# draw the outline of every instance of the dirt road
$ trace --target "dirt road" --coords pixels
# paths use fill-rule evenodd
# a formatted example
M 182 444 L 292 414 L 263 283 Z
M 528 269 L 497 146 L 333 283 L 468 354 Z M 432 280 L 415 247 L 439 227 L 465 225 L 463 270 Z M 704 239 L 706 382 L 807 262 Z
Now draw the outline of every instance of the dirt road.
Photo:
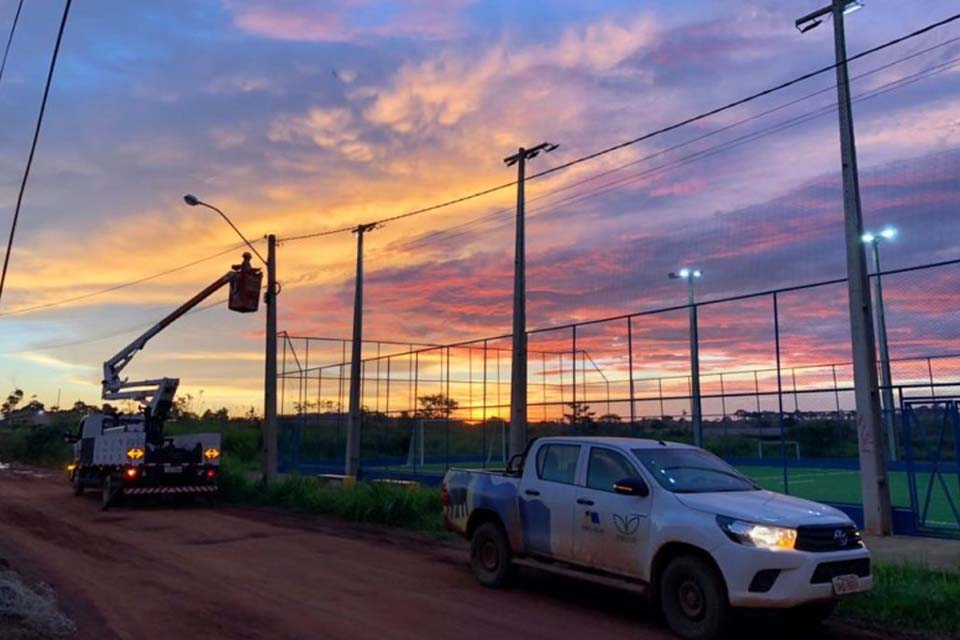
M 468 571 L 464 546 L 391 530 L 356 526 L 332 520 L 258 509 L 129 505 L 100 513 L 96 496 L 73 498 L 63 477 L 49 473 L 0 471 L 0 557 L 6 557 L 28 578 L 45 580 L 57 589 L 67 612 L 79 623 L 81 639 L 270 639 L 305 638 L 344 639 L 426 638 L 453 639 L 512 637 L 556 640 L 560 638 L 658 639 L 671 637 L 635 596 L 541 575 L 525 575 L 511 591 L 491 591 L 478 586 Z M 844 629 L 830 631 L 825 637 L 861 638 L 866 636 Z

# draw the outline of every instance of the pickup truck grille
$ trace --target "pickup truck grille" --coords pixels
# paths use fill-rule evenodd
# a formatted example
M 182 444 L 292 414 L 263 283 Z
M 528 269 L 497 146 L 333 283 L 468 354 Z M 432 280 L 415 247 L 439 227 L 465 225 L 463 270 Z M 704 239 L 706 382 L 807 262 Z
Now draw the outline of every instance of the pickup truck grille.
M 817 566 L 810 580 L 811 584 L 821 584 L 831 582 L 834 577 L 852 574 L 862 577 L 866 577 L 870 575 L 870 558 L 859 558 L 857 559 L 822 563 Z
M 814 526 L 799 526 L 795 548 L 802 551 L 817 552 L 828 552 L 861 548 L 862 544 L 859 531 L 852 525 L 818 525 Z

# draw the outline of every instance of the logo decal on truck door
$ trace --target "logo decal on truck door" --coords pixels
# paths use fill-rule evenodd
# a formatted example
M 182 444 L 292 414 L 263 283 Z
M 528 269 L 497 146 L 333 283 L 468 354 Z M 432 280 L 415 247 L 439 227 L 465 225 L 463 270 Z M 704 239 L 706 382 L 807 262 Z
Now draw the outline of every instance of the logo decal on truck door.
M 598 512 L 588 510 L 584 512 L 584 517 L 582 527 L 585 530 L 602 534 L 603 530 L 601 523 L 600 515 Z
M 618 532 L 617 539 L 623 542 L 636 542 L 636 534 L 639 528 L 640 522 L 642 516 L 638 514 L 623 516 L 616 514 L 613 515 L 614 524 Z

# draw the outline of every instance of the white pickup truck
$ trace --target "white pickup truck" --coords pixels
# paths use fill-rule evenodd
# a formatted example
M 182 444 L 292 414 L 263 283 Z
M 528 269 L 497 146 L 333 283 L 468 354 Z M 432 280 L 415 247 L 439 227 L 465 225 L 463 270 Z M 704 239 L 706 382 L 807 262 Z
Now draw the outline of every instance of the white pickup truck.
M 764 490 L 713 454 L 690 445 L 632 438 L 554 437 L 537 439 L 502 472 L 449 469 L 440 489 L 445 528 L 471 540 L 470 566 L 481 584 L 495 588 L 505 584 L 515 566 L 528 566 L 644 591 L 661 610 L 671 628 L 684 639 L 721 638 L 733 607 L 783 609 L 803 624 L 815 624 L 830 614 L 840 597 L 872 589 L 870 556 L 854 523 L 841 511 L 817 503 Z

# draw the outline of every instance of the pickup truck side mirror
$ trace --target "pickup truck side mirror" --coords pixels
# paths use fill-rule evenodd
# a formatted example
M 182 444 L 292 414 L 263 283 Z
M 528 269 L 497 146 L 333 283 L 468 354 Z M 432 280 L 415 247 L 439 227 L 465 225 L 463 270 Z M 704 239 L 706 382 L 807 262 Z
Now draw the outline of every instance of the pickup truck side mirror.
M 615 482 L 613 486 L 615 494 L 628 495 L 640 497 L 647 497 L 650 493 L 649 487 L 643 479 L 639 477 L 629 477 Z
M 505 471 L 507 475 L 516 475 L 518 476 L 522 474 L 522 468 L 525 454 L 517 454 L 512 457 L 509 460 Z

